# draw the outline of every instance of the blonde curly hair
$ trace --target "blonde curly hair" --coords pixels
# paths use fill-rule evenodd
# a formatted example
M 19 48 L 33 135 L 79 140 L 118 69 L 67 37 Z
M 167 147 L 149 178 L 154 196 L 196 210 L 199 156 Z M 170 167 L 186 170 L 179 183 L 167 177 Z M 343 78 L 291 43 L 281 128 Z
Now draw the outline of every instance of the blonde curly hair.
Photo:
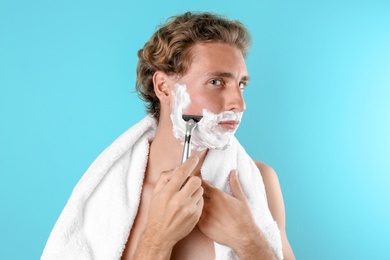
M 166 23 L 159 27 L 149 40 L 145 44 L 143 48 L 138 51 L 138 59 L 137 71 L 136 90 L 140 98 L 145 101 L 146 112 L 153 115 L 154 118 L 159 119 L 160 111 L 160 102 L 154 91 L 153 80 L 153 76 L 156 71 L 162 71 L 169 75 L 174 75 L 181 76 L 186 73 L 192 61 L 191 48 L 195 44 L 201 42 L 219 42 L 229 44 L 239 48 L 245 58 L 250 47 L 251 41 L 249 33 L 240 21 L 233 20 L 229 20 L 221 16 L 210 13 L 195 13 L 187 12 L 181 15 L 174 16 L 168 19 Z

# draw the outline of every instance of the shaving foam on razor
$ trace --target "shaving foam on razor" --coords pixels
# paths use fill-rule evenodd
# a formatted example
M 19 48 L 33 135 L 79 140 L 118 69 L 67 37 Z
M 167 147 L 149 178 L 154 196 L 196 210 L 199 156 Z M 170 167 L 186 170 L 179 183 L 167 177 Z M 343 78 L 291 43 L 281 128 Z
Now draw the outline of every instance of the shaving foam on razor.
M 215 114 L 203 108 L 203 118 L 197 123 L 197 127 L 192 128 L 190 141 L 192 149 L 199 151 L 201 151 L 207 148 L 212 149 L 217 149 L 221 150 L 225 149 L 229 146 L 231 138 L 233 137 L 238 125 L 237 125 L 236 129 L 232 130 L 225 129 L 219 125 L 220 122 L 227 121 L 234 121 L 238 123 L 241 121 L 242 116 L 242 112 L 225 111 L 219 114 Z M 187 129 L 186 122 L 183 118 L 183 111 L 187 108 L 190 103 L 190 96 L 186 90 L 186 86 L 177 84 L 173 94 L 174 98 L 172 109 L 171 119 L 173 124 L 173 133 L 176 138 L 185 144 L 185 138 Z

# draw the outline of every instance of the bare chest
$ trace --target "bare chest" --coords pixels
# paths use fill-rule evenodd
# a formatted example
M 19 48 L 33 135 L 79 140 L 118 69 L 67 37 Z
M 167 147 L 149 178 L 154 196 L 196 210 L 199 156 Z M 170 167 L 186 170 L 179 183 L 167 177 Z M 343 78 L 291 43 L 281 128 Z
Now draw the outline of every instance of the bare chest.
M 195 260 L 204 259 L 206 260 L 211 259 L 215 259 L 214 246 L 213 241 L 206 236 L 199 230 L 197 226 L 190 232 L 189 235 L 177 243 L 174 247 L 172 251 L 171 259 L 178 259 Z

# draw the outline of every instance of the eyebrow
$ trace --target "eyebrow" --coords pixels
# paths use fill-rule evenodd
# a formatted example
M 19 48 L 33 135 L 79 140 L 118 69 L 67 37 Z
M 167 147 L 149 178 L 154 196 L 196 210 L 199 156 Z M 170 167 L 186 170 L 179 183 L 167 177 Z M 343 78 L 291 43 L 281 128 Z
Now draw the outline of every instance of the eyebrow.
M 210 76 L 215 76 L 219 77 L 232 78 L 234 79 L 234 77 L 232 73 L 226 72 L 214 72 L 207 75 Z M 243 76 L 240 80 L 245 81 L 249 81 L 250 79 L 249 75 L 247 75 Z

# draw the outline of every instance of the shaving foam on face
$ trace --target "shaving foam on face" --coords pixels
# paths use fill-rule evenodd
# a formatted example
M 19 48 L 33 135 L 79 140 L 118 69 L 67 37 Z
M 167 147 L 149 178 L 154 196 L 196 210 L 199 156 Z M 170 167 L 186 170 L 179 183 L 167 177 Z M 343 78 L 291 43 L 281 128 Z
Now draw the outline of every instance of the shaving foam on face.
M 229 146 L 231 139 L 234 135 L 238 126 L 233 130 L 225 129 L 218 124 L 221 122 L 231 121 L 240 122 L 242 117 L 242 112 L 225 111 L 219 114 L 215 114 L 203 108 L 203 118 L 197 123 L 197 127 L 193 130 L 192 134 L 191 145 L 193 149 L 201 151 L 207 148 L 212 149 L 217 149 L 221 150 L 225 149 Z M 186 123 L 182 117 L 184 109 L 187 108 L 191 101 L 185 85 L 181 85 L 177 84 L 173 94 L 174 100 L 172 109 L 171 118 L 173 125 L 173 133 L 176 139 L 184 142 L 186 127 Z
M 190 97 L 186 90 L 186 86 L 177 84 L 175 86 L 175 91 L 172 93 L 174 98 L 173 101 L 172 107 L 172 111 L 170 116 L 173 124 L 173 133 L 175 138 L 180 140 L 180 141 L 184 142 L 185 133 L 186 129 L 186 123 L 183 119 L 182 117 L 184 109 L 190 104 Z

